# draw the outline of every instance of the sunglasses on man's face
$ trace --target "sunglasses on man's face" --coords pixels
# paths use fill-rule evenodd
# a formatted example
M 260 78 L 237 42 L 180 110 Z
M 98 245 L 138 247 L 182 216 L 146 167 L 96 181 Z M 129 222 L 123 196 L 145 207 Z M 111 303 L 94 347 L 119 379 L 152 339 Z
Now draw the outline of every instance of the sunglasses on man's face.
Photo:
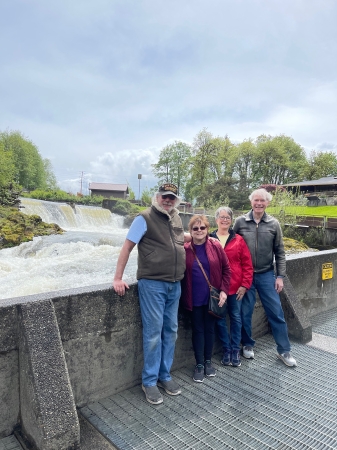
M 199 228 L 202 232 L 203 231 L 208 227 L 204 226 L 199 226 L 201 227 L 193 227 L 192 230 L 195 231 L 199 231 Z
M 174 195 L 170 194 L 164 194 L 163 193 L 162 198 L 165 199 L 175 200 L 176 198 Z

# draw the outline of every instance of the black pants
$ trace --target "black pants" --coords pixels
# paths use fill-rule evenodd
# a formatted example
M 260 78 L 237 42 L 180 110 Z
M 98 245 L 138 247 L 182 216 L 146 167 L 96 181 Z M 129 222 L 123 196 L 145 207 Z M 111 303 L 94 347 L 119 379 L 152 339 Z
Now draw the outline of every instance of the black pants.
M 208 313 L 208 305 L 204 305 L 197 307 L 193 307 L 192 314 L 192 340 L 194 352 L 195 354 L 196 364 L 200 364 L 204 365 L 204 361 L 211 360 L 212 356 L 214 341 L 214 330 L 216 318 Z

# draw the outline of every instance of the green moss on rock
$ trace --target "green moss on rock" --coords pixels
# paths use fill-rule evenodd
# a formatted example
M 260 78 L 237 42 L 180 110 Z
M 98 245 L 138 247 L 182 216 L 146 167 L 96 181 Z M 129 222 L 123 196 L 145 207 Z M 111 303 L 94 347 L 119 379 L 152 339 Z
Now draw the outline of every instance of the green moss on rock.
M 16 246 L 22 243 L 31 241 L 34 237 L 55 234 L 62 234 L 64 231 L 56 224 L 48 224 L 43 222 L 40 216 L 36 215 L 26 215 L 14 208 L 6 207 L 0 207 L 0 248 L 7 248 Z
M 287 254 L 292 253 L 298 253 L 309 250 L 309 247 L 305 244 L 296 240 L 289 238 L 284 237 L 284 245 L 285 251 Z

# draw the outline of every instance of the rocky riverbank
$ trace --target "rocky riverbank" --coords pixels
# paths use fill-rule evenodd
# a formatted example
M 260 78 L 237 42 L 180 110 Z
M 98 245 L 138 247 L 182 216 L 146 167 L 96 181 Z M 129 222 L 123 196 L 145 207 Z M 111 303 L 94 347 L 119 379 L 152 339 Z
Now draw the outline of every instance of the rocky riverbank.
M 61 234 L 65 231 L 56 224 L 48 224 L 43 222 L 40 216 L 36 215 L 27 215 L 23 213 L 16 208 L 6 207 L 0 206 L 0 249 L 12 247 L 22 244 L 20 243 L 31 241 L 35 236 L 39 236 L 55 234 Z

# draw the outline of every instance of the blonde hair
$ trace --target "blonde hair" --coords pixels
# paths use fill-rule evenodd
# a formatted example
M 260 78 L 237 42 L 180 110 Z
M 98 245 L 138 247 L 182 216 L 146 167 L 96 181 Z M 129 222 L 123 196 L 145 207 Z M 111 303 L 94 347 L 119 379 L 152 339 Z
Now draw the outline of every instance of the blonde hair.
M 192 230 L 193 226 L 197 223 L 203 222 L 207 228 L 208 230 L 210 226 L 210 224 L 206 216 L 201 214 L 199 215 L 194 215 L 190 220 L 188 226 L 190 233 Z

